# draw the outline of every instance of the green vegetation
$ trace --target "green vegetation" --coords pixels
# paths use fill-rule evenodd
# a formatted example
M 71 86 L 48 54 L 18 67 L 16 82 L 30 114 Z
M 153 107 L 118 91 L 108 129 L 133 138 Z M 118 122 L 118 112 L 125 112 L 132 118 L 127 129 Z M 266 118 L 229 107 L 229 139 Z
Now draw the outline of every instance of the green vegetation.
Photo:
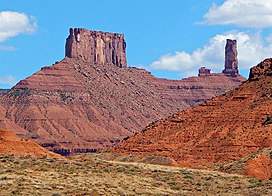
M 25 88 L 26 89 L 18 89 L 12 90 L 9 92 L 9 96 L 17 96 L 15 97 L 19 96 L 24 95 L 28 96 L 32 94 L 31 93 L 29 89 Z
M 72 95 L 68 95 L 68 93 L 63 92 L 59 94 L 61 95 L 60 96 L 62 100 L 62 101 L 71 100 L 75 99 L 74 98 Z
M 264 125 L 267 125 L 272 124 L 272 115 L 271 115 L 269 116 L 268 116 L 264 123 Z

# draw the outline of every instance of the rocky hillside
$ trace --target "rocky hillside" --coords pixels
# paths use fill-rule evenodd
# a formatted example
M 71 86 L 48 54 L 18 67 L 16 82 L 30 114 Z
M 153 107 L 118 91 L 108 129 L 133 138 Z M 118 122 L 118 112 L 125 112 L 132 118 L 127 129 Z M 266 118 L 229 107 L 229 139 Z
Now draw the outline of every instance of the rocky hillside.
M 23 156 L 21 155 L 41 156 L 45 156 L 57 158 L 60 158 L 61 156 L 57 154 L 53 153 L 42 147 L 38 144 L 32 141 L 21 138 L 16 135 L 24 135 L 28 133 L 28 131 L 27 131 L 10 120 L 4 117 L 5 114 L 2 106 L 0 104 L 0 154 L 7 155 L 18 155 Z
M 21 127 L 17 125 L 12 121 L 4 116 L 6 116 L 5 108 L 0 105 L 0 129 L 8 130 L 10 131 L 18 133 L 16 134 L 20 134 L 24 135 L 27 134 L 27 131 Z
M 260 150 L 254 153 L 242 158 L 229 163 L 222 164 L 218 167 L 216 168 L 223 172 L 232 173 L 237 173 L 245 175 L 248 175 L 256 178 L 265 179 L 271 179 L 272 175 L 272 148 L 261 148 Z
M 193 106 L 202 101 L 223 93 L 238 86 L 245 79 L 239 75 L 232 76 L 227 74 L 211 74 L 179 80 L 158 79 L 145 70 L 126 66 L 125 50 L 126 45 L 123 34 L 108 33 L 97 31 L 89 31 L 85 29 L 71 29 L 66 45 L 66 57 L 61 61 L 51 66 L 43 67 L 40 71 L 21 81 L 6 94 L 0 98 L 0 103 L 3 109 L 3 115 L 10 120 L 28 131 L 23 137 L 32 139 L 46 147 L 53 149 L 61 153 L 63 148 L 78 152 L 84 152 L 114 145 L 124 138 L 133 134 L 155 120 L 165 117 L 173 113 Z
M 252 153 L 255 153 L 261 149 L 272 147 L 272 59 L 267 59 L 251 69 L 249 79 L 237 88 L 225 94 L 204 102 L 195 108 L 179 112 L 165 119 L 153 123 L 146 127 L 143 131 L 124 141 L 120 145 L 115 148 L 115 151 L 129 153 L 142 153 L 168 156 L 175 159 L 179 165 L 194 167 L 210 167 L 219 164 L 230 162 L 247 156 Z M 271 172 L 267 177 L 272 177 Z M 265 161 L 271 165 L 271 161 Z

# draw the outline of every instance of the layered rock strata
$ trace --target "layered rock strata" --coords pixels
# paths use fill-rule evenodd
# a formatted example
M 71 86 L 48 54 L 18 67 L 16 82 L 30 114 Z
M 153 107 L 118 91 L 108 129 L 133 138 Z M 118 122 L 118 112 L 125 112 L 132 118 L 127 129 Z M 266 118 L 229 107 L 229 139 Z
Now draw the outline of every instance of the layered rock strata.
M 137 132 L 153 121 L 167 116 L 175 112 L 194 106 L 202 101 L 223 93 L 238 86 L 245 79 L 241 76 L 231 77 L 224 74 L 213 74 L 201 77 L 192 77 L 181 80 L 170 80 L 156 78 L 145 70 L 126 66 L 125 59 L 125 42 L 123 36 L 119 34 L 90 31 L 83 29 L 71 29 L 66 45 L 66 57 L 53 65 L 44 67 L 39 71 L 31 76 L 21 81 L 6 94 L 0 98 L 0 103 L 3 107 L 4 116 L 13 122 L 27 130 L 25 137 L 36 141 L 49 149 L 61 152 L 90 151 L 115 145 L 124 138 Z
M 272 75 L 270 74 L 272 69 L 272 59 L 267 59 L 251 69 L 249 80 L 245 82 L 237 88 L 225 94 L 204 102 L 195 108 L 179 112 L 165 119 L 153 123 L 146 127 L 143 131 L 124 141 L 116 147 L 115 151 L 119 152 L 130 153 L 153 154 L 163 156 L 168 156 L 176 160 L 179 165 L 193 167 L 212 167 L 217 164 L 227 163 L 245 157 L 262 149 L 268 148 L 272 148 Z M 270 164 L 262 168 L 271 167 L 271 161 L 265 161 Z M 271 178 L 271 173 L 265 175 Z
M 123 34 L 112 33 L 97 31 L 90 31 L 86 29 L 80 28 L 70 28 L 70 34 L 66 40 L 65 56 L 72 58 L 79 58 L 87 62 L 102 65 L 113 64 L 117 66 L 122 68 L 127 66 L 126 63 L 126 43 Z
M 36 142 L 26 140 L 19 137 L 13 132 L 0 129 L 0 154 L 11 155 L 18 155 L 22 156 L 26 155 L 37 156 L 45 156 L 57 158 L 61 158 L 61 156 L 57 154 L 51 152 L 35 143 Z

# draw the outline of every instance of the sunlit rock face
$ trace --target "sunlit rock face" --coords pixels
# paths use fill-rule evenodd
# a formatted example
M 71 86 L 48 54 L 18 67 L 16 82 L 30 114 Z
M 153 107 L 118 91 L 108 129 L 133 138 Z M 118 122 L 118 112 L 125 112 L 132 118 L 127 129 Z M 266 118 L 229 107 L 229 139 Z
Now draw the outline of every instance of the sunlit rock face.
M 122 68 L 122 67 L 126 67 L 126 43 L 123 34 L 103 32 L 99 31 L 91 31 L 86 29 L 80 28 L 70 28 L 70 34 L 66 40 L 66 45 L 65 52 L 67 57 L 74 58 L 80 58 L 88 62 L 103 65 L 107 65 L 112 64 Z
M 237 76 L 238 74 L 238 63 L 237 54 L 238 56 L 237 47 L 237 41 L 235 40 L 227 39 L 227 42 L 225 48 L 225 69 L 223 71 L 224 74 L 227 74 L 233 76 Z

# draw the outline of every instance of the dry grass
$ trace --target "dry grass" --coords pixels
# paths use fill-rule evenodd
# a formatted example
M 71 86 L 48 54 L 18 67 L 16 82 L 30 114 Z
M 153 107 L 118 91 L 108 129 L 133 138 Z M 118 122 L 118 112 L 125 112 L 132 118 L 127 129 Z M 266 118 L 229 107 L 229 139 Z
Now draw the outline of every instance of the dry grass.
M 75 156 L 66 160 L 62 160 L 47 158 L 35 158 L 27 156 L 22 157 L 2 155 L 0 157 L 0 195 L 97 195 L 272 195 L 272 181 L 262 181 L 242 176 L 211 171 L 196 170 L 144 163 L 130 162 L 123 162 L 115 155 L 103 153 L 104 154 L 88 154 Z M 151 158 L 152 162 L 154 162 L 154 158 Z

